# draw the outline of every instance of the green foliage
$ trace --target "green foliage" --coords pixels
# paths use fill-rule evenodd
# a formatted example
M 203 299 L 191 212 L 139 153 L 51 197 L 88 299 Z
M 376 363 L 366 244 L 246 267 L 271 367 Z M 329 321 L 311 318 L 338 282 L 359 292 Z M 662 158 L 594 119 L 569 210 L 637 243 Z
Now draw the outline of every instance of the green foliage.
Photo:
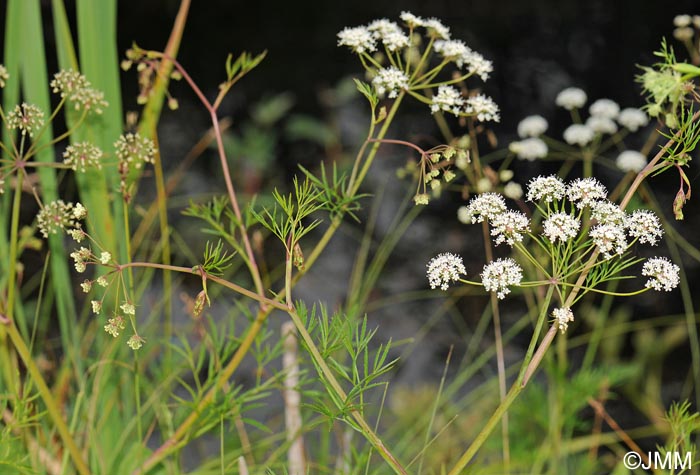
M 251 206 L 250 211 L 257 221 L 267 229 L 281 241 L 290 254 L 300 239 L 320 224 L 320 220 L 314 220 L 307 224 L 303 224 L 312 214 L 323 208 L 320 198 L 322 193 L 311 180 L 307 179 L 301 182 L 295 177 L 293 181 L 294 192 L 284 195 L 275 189 L 273 193 L 275 204 L 272 209 L 264 208 L 259 213 Z
M 203 270 L 209 274 L 219 276 L 223 275 L 224 270 L 231 266 L 231 261 L 234 257 L 236 253 L 229 253 L 223 249 L 223 244 L 220 239 L 215 246 L 210 242 L 206 243 L 204 255 L 204 261 L 202 265 Z

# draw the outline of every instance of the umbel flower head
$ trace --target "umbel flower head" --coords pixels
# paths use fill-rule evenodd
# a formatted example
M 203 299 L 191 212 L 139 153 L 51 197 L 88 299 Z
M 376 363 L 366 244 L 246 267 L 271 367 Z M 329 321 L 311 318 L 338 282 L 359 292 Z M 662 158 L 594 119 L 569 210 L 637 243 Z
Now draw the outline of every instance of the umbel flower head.
M 75 110 L 87 110 L 92 111 L 98 114 L 102 114 L 103 109 L 109 105 L 104 99 L 104 93 L 93 88 L 90 82 L 86 79 L 84 75 L 72 70 L 62 70 L 54 75 L 54 79 L 50 83 L 53 92 L 57 93 L 71 103 Z
M 138 169 L 142 167 L 144 163 L 154 163 L 155 157 L 155 145 L 152 140 L 137 133 L 128 133 L 119 137 L 114 146 L 116 150 L 116 155 L 119 160 L 119 166 L 120 170 L 134 168 Z
M 19 129 L 22 136 L 27 135 L 31 137 L 44 126 L 44 113 L 40 108 L 35 105 L 26 103 L 22 103 L 21 105 L 16 105 L 14 109 L 7 115 L 7 128 L 10 130 Z
M 459 281 L 460 275 L 467 274 L 461 257 L 451 253 L 442 253 L 431 259 L 427 265 L 427 275 L 431 288 L 434 289 L 438 287 L 442 290 L 447 290 L 452 282 Z
M 493 64 L 460 40 L 451 38 L 449 28 L 434 18 L 421 18 L 409 12 L 401 12 L 401 19 L 407 30 L 395 22 L 385 19 L 378 19 L 364 26 L 347 27 L 338 33 L 338 46 L 345 46 L 360 57 L 363 66 L 372 80 L 372 85 L 378 97 L 393 99 L 408 91 L 413 96 L 429 106 L 432 113 L 445 112 L 461 117 L 471 117 L 481 121 L 500 121 L 499 109 L 492 99 L 481 94 L 468 95 L 453 86 L 473 76 L 477 76 L 485 82 L 493 70 Z M 452 66 L 456 68 L 455 75 L 443 80 L 441 72 Z M 434 94 L 425 95 L 426 90 L 437 90 Z M 427 37 L 420 41 L 420 35 Z M 382 53 L 373 55 L 377 50 Z
M 102 166 L 101 161 L 104 154 L 98 147 L 88 142 L 78 142 L 67 147 L 63 154 L 64 159 L 63 162 L 65 164 L 75 171 L 85 172 L 89 168 L 94 168 L 101 169 Z
M 506 295 L 510 293 L 510 286 L 516 286 L 521 283 L 523 276 L 522 269 L 513 258 L 501 258 L 486 265 L 481 275 L 485 290 L 496 292 L 499 299 L 504 299 Z
M 62 200 L 56 200 L 42 206 L 37 216 L 37 227 L 44 238 L 48 238 L 52 234 L 56 234 L 60 231 L 64 232 L 68 232 L 81 229 L 79 220 L 86 218 L 87 212 L 81 203 L 74 204 L 69 202 L 67 203 Z
M 664 257 L 654 257 L 646 261 L 643 266 L 642 275 L 649 278 L 644 287 L 660 290 L 670 291 L 677 287 L 680 282 L 679 274 L 680 270 L 679 266 L 674 264 Z
M 557 324 L 559 329 L 562 334 L 566 333 L 569 323 L 574 321 L 574 317 L 573 313 L 569 307 L 562 308 L 557 308 L 553 310 L 552 315 L 554 319 Z

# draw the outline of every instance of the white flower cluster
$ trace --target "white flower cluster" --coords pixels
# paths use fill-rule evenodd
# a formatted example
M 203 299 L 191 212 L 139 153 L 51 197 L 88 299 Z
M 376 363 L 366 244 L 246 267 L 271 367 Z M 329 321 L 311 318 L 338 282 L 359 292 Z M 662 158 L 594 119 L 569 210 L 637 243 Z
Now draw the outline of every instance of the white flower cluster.
M 401 90 L 423 91 L 428 87 L 438 87 L 438 92 L 431 98 L 426 98 L 432 112 L 444 111 L 459 116 L 464 115 L 474 117 L 481 121 L 499 121 L 500 117 L 498 107 L 491 98 L 481 95 L 464 98 L 459 90 L 448 84 L 458 82 L 454 78 L 446 84 L 436 79 L 437 74 L 449 63 L 453 63 L 461 73 L 461 79 L 465 79 L 473 75 L 478 76 L 482 81 L 486 81 L 493 70 L 493 64 L 482 55 L 468 47 L 463 41 L 451 38 L 449 28 L 434 18 L 422 18 L 404 10 L 399 17 L 408 28 L 408 33 L 396 23 L 387 19 L 375 20 L 365 26 L 347 27 L 338 33 L 338 46 L 345 46 L 358 55 L 363 55 L 363 64 L 373 78 L 372 83 L 379 97 L 396 98 Z M 422 52 L 412 50 L 422 43 L 411 40 L 411 35 L 416 35 L 419 27 L 430 40 L 426 42 L 428 49 Z M 412 71 L 411 67 L 417 65 L 410 58 L 422 58 L 416 63 L 422 68 L 429 64 L 432 52 L 439 61 L 437 67 L 431 70 Z M 370 58 L 370 54 L 380 49 L 380 44 L 388 57 L 388 61 L 378 55 Z M 406 58 L 408 62 L 400 68 L 396 65 L 403 65 Z
M 569 323 L 574 321 L 574 317 L 573 313 L 569 307 L 562 308 L 557 308 L 553 310 L 552 315 L 561 333 L 562 334 L 566 333 Z
M 677 287 L 680 282 L 680 276 L 679 278 L 680 269 L 678 265 L 674 264 L 667 259 L 662 257 L 656 257 L 647 260 L 643 266 L 642 275 L 650 278 L 645 285 L 648 288 L 652 288 L 656 290 L 661 290 L 670 291 Z
M 101 161 L 104 155 L 100 149 L 94 145 L 88 142 L 80 142 L 67 146 L 63 154 L 63 163 L 75 171 L 79 171 L 83 173 L 89 168 L 94 168 L 101 169 L 102 165 Z
M 90 82 L 86 79 L 84 75 L 72 70 L 62 70 L 54 75 L 50 85 L 54 93 L 58 93 L 60 96 L 73 104 L 75 110 L 81 110 L 92 111 L 98 114 L 102 114 L 103 109 L 109 105 L 104 99 L 104 93 L 93 88 Z
M 560 178 L 554 175 L 548 176 L 539 176 L 531 180 L 528 184 L 527 201 L 542 201 L 549 203 L 563 199 L 566 193 L 566 185 Z
M 456 87 L 446 85 L 439 86 L 437 94 L 432 98 L 431 111 L 433 113 L 440 111 L 450 112 L 456 116 L 458 116 L 462 111 L 465 101 L 460 91 Z
M 525 118 L 520 121 L 517 127 L 517 133 L 520 138 L 539 137 L 547 131 L 548 127 L 548 122 L 544 117 L 537 115 L 533 115 Z
M 492 62 L 487 60 L 480 54 L 472 50 L 461 40 L 440 40 L 435 42 L 434 49 L 437 53 L 441 54 L 444 60 L 451 61 L 455 63 L 458 68 L 466 67 L 469 72 L 477 75 L 484 81 L 488 80 L 489 75 L 493 70 Z
M 381 69 L 376 73 L 378 74 L 373 78 L 372 82 L 379 97 L 383 97 L 387 94 L 389 98 L 396 98 L 399 92 L 408 88 L 409 84 L 409 78 L 404 72 L 392 66 Z
M 4 88 L 6 84 L 6 81 L 9 80 L 10 75 L 9 74 L 5 66 L 1 64 L 0 65 L 0 88 Z
M 119 137 L 114 146 L 116 150 L 116 155 L 119 160 L 119 169 L 122 174 L 132 167 L 136 169 L 140 169 L 144 163 L 154 163 L 156 151 L 154 141 L 137 133 L 128 133 Z
M 62 200 L 56 200 L 42 206 L 37 216 L 37 227 L 44 238 L 48 238 L 52 234 L 56 234 L 60 231 L 69 232 L 72 236 L 74 231 L 78 231 L 82 234 L 81 225 L 79 221 L 83 219 L 87 216 L 87 211 L 81 203 L 67 203 Z
M 385 19 L 380 19 L 372 22 L 367 26 L 367 30 L 371 33 L 373 37 L 384 45 L 388 51 L 394 52 L 409 46 L 409 38 L 396 23 Z
M 587 94 L 581 89 L 573 87 L 569 87 L 559 92 L 555 100 L 555 104 L 568 110 L 579 109 L 587 102 Z
M 548 153 L 548 148 L 545 142 L 541 139 L 537 137 L 531 137 L 523 140 L 512 142 L 509 146 L 509 150 L 513 153 L 520 159 L 531 161 L 541 158 L 545 158 Z
M 506 295 L 510 293 L 510 286 L 517 286 L 521 283 L 523 276 L 521 268 L 513 258 L 501 258 L 486 265 L 481 275 L 482 280 L 485 290 L 496 292 L 499 299 L 504 299 Z
M 18 129 L 22 136 L 29 135 L 29 137 L 33 137 L 35 133 L 39 131 L 44 125 L 44 112 L 36 105 L 25 103 L 20 104 L 22 105 L 16 105 L 14 109 L 7 114 L 7 118 L 6 125 L 9 130 Z
M 564 140 L 569 144 L 583 147 L 592 142 L 595 137 L 605 134 L 615 134 L 618 130 L 618 124 L 633 133 L 648 124 L 649 120 L 645 112 L 636 108 L 626 108 L 620 111 L 620 106 L 612 100 L 603 98 L 592 103 L 589 108 L 589 117 L 584 124 L 577 123 L 570 126 L 563 133 Z M 579 88 L 571 87 L 563 90 L 558 94 L 555 100 L 556 105 L 571 111 L 581 109 L 585 104 L 588 98 L 585 92 Z
M 575 238 L 578 234 L 581 224 L 579 219 L 566 213 L 558 212 L 550 215 L 543 223 L 543 234 L 553 243 L 559 241 L 563 243 Z
M 372 52 L 376 51 L 376 42 L 374 37 L 367 27 L 360 26 L 358 27 L 347 27 L 338 33 L 338 46 L 347 46 L 355 53 L 359 54 L 367 52 Z
M 545 203 L 547 208 L 542 225 L 542 235 L 552 243 L 565 243 L 577 237 L 582 227 L 581 213 L 584 208 L 590 208 L 592 224 L 588 235 L 604 258 L 609 259 L 616 255 L 622 255 L 631 247 L 628 237 L 643 244 L 657 245 L 663 234 L 663 229 L 657 216 L 650 210 L 637 210 L 630 214 L 625 213 L 620 207 L 607 199 L 607 188 L 595 178 L 578 178 L 566 185 L 558 176 L 537 176 L 528 183 L 526 197 L 528 201 Z M 502 196 L 496 193 L 483 193 L 471 199 L 467 206 L 460 210 L 460 221 L 476 223 L 487 219 L 491 226 L 491 235 L 497 245 L 504 242 L 511 246 L 522 241 L 525 235 L 530 232 L 530 224 L 528 218 L 521 212 L 509 211 Z M 568 204 L 562 202 L 566 198 Z
M 465 216 L 471 219 L 471 224 L 483 222 L 485 218 L 491 220 L 507 210 L 504 198 L 499 194 L 491 192 L 486 193 L 483 193 L 471 199 L 466 209 Z
M 529 220 L 525 214 L 518 211 L 508 211 L 495 215 L 491 221 L 491 234 L 495 239 L 495 244 L 498 245 L 504 242 L 512 247 L 517 242 L 522 242 L 524 235 L 530 231 L 529 224 Z
M 621 152 L 616 159 L 616 165 L 621 171 L 639 173 L 647 164 L 647 159 L 641 152 L 630 150 L 626 150 Z
M 461 257 L 451 253 L 442 253 L 431 259 L 427 265 L 427 274 L 431 288 L 434 289 L 438 287 L 442 290 L 447 290 L 452 282 L 459 281 L 460 275 L 467 274 Z
M 596 179 L 591 177 L 586 178 L 579 178 L 572 181 L 567 187 L 567 196 L 570 201 L 576 204 L 577 208 L 581 209 L 587 206 L 591 206 L 594 201 L 606 199 L 607 195 L 607 190 L 605 186 Z
M 475 116 L 479 121 L 491 121 L 498 122 L 500 121 L 499 108 L 497 104 L 493 100 L 493 99 L 482 94 L 478 94 L 478 95 L 467 98 L 466 103 L 465 111 L 467 115 Z

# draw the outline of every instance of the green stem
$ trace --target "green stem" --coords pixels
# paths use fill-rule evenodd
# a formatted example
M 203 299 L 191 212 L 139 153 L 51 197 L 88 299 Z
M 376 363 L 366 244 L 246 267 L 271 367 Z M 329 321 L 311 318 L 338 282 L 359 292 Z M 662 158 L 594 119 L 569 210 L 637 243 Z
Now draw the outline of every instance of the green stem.
M 7 332 L 13 344 L 24 364 L 28 372 L 35 384 L 50 416 L 61 438 L 63 444 L 70 454 L 76 469 L 80 475 L 90 475 L 90 471 L 83 458 L 63 418 L 60 410 L 50 390 L 31 356 L 29 349 L 14 324 L 10 323 L 7 327 Z
M 532 360 L 534 349 L 536 345 L 542 328 L 547 317 L 549 305 L 554 290 L 554 286 L 550 286 L 541 307 L 540 315 L 527 352 L 517 379 L 505 397 L 471 444 L 449 472 L 448 475 L 458 475 L 462 473 L 465 468 L 473 458 L 495 428 L 499 423 L 501 419 L 523 389 L 527 370 Z
M 8 278 L 7 301 L 7 317 L 13 320 L 16 295 L 16 285 L 19 232 L 19 222 L 21 207 L 21 199 L 24 175 L 24 170 L 18 169 L 16 176 L 16 180 L 15 191 L 12 210 L 12 219 L 10 229 L 10 239 L 9 262 Z M 20 322 L 22 333 L 27 334 L 26 322 Z
M 290 309 L 288 313 L 297 329 L 308 350 L 311 354 L 318 369 L 321 374 L 326 380 L 334 392 L 337 400 L 347 402 L 347 395 L 338 382 L 333 373 L 318 350 L 311 336 L 306 329 L 299 316 L 294 309 Z M 357 424 L 361 429 L 364 435 L 372 445 L 392 468 L 397 474 L 406 475 L 407 473 L 403 467 L 369 425 L 361 414 L 357 409 L 351 409 L 350 413 Z

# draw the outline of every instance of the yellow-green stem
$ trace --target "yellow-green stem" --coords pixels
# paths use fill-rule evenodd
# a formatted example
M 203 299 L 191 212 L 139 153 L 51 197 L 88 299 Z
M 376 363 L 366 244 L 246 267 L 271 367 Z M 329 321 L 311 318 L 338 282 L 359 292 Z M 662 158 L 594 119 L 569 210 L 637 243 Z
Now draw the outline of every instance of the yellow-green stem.
M 317 367 L 335 393 L 337 400 L 347 402 L 347 395 L 340 385 L 318 350 L 310 334 L 309 334 L 300 318 L 294 309 L 290 309 L 288 313 L 289 314 L 308 350 L 311 354 Z M 350 413 L 355 421 L 362 430 L 363 434 L 386 461 L 394 470 L 398 474 L 406 475 L 407 473 L 403 467 L 369 425 L 357 409 L 352 409 Z
M 90 475 L 90 471 L 83 458 L 63 418 L 60 410 L 52 394 L 39 370 L 31 356 L 29 349 L 18 331 L 16 326 L 11 322 L 7 327 L 7 332 L 13 344 L 24 364 L 28 373 L 36 386 L 50 416 L 61 438 L 63 444 L 70 454 L 76 469 L 80 475 Z
M 540 332 L 545 322 L 554 288 L 554 286 L 550 286 L 544 300 L 541 305 L 540 313 L 535 330 L 531 339 L 529 347 L 521 367 L 518 377 L 505 397 L 496 409 L 485 425 L 464 453 L 449 472 L 448 475 L 457 475 L 461 474 L 467 465 L 486 441 L 493 430 L 498 424 L 503 416 L 524 388 L 523 383 L 527 369 L 533 356 L 534 349 L 538 341 Z

